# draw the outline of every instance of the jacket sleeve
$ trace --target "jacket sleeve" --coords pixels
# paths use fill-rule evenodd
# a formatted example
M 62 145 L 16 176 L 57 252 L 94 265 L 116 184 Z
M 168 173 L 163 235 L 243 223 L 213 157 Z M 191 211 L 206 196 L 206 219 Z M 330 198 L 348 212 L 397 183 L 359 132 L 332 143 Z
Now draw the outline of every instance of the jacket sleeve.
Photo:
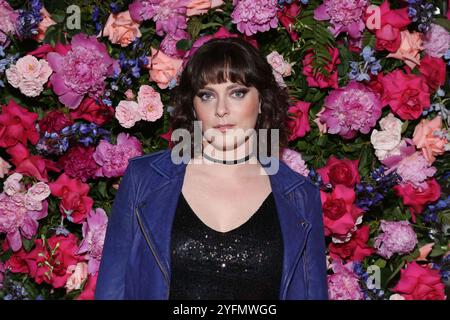
M 94 299 L 99 300 L 118 300 L 124 299 L 124 287 L 127 262 L 132 242 L 133 222 L 134 217 L 133 212 L 136 190 L 132 171 L 133 163 L 129 160 L 127 168 L 121 181 L 113 203 L 112 210 L 108 221 L 101 261 L 100 263 Z
M 320 190 L 318 187 L 311 185 L 312 189 L 309 193 L 311 201 L 310 221 L 312 225 L 306 246 L 306 254 L 308 273 L 310 276 L 308 283 L 308 299 L 317 300 L 328 300 L 327 270 L 326 263 L 326 249 L 324 232 L 323 219 L 322 202 L 321 204 Z

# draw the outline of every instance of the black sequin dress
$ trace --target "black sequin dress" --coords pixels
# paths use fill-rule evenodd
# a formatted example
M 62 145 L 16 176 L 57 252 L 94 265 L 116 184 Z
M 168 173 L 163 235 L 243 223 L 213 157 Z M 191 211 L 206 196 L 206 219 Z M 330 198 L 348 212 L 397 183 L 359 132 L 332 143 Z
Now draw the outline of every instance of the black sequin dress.
M 283 256 L 283 242 L 273 193 L 270 193 L 261 205 L 248 221 L 233 230 L 223 233 L 209 227 L 197 216 L 181 193 L 176 211 L 172 229 L 171 250 L 171 265 L 172 273 L 169 299 L 183 300 L 188 299 L 193 300 L 197 299 L 208 300 L 213 299 L 220 300 L 227 299 L 232 300 L 279 299 L 279 295 Z

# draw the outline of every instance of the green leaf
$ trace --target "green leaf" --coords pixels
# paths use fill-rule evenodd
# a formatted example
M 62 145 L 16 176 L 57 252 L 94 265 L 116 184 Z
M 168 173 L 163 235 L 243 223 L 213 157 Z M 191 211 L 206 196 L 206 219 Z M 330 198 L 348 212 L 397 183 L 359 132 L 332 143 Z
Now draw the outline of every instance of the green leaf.
M 384 268 L 385 268 L 386 264 L 386 260 L 385 260 L 381 258 L 380 258 L 376 260 L 374 264 L 381 268 L 381 269 Z

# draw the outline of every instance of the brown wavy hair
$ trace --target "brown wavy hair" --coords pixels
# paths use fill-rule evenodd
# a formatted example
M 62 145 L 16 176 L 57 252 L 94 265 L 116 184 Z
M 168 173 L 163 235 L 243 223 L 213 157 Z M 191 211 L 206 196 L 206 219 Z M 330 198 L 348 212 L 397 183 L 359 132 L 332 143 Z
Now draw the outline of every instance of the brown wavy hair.
M 288 145 L 289 132 L 286 124 L 290 102 L 287 89 L 279 86 L 272 72 L 272 68 L 260 51 L 251 44 L 243 39 L 237 38 L 218 38 L 210 40 L 197 49 L 186 64 L 181 74 L 178 86 L 173 89 L 170 104 L 173 108 L 169 123 L 173 130 L 182 128 L 188 130 L 193 138 L 195 118 L 193 100 L 197 92 L 209 83 L 217 84 L 229 81 L 242 84 L 248 87 L 254 87 L 259 91 L 261 102 L 261 112 L 258 116 L 255 128 L 259 141 L 259 129 L 268 129 L 268 140 L 259 142 L 266 143 L 269 154 L 271 149 L 270 138 L 270 129 L 279 129 L 279 149 Z M 190 150 L 194 151 L 194 143 Z

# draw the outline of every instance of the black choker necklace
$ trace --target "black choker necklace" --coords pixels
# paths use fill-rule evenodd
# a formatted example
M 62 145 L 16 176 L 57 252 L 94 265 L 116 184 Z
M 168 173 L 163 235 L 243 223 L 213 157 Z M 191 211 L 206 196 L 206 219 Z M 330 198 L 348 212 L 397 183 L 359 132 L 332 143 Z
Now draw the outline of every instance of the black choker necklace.
M 226 164 L 230 165 L 232 164 L 236 164 L 240 163 L 245 162 L 251 158 L 252 153 L 249 154 L 243 158 L 234 160 L 224 160 L 216 159 L 211 157 L 205 153 L 203 153 L 203 157 L 204 157 L 207 159 L 216 163 Z

